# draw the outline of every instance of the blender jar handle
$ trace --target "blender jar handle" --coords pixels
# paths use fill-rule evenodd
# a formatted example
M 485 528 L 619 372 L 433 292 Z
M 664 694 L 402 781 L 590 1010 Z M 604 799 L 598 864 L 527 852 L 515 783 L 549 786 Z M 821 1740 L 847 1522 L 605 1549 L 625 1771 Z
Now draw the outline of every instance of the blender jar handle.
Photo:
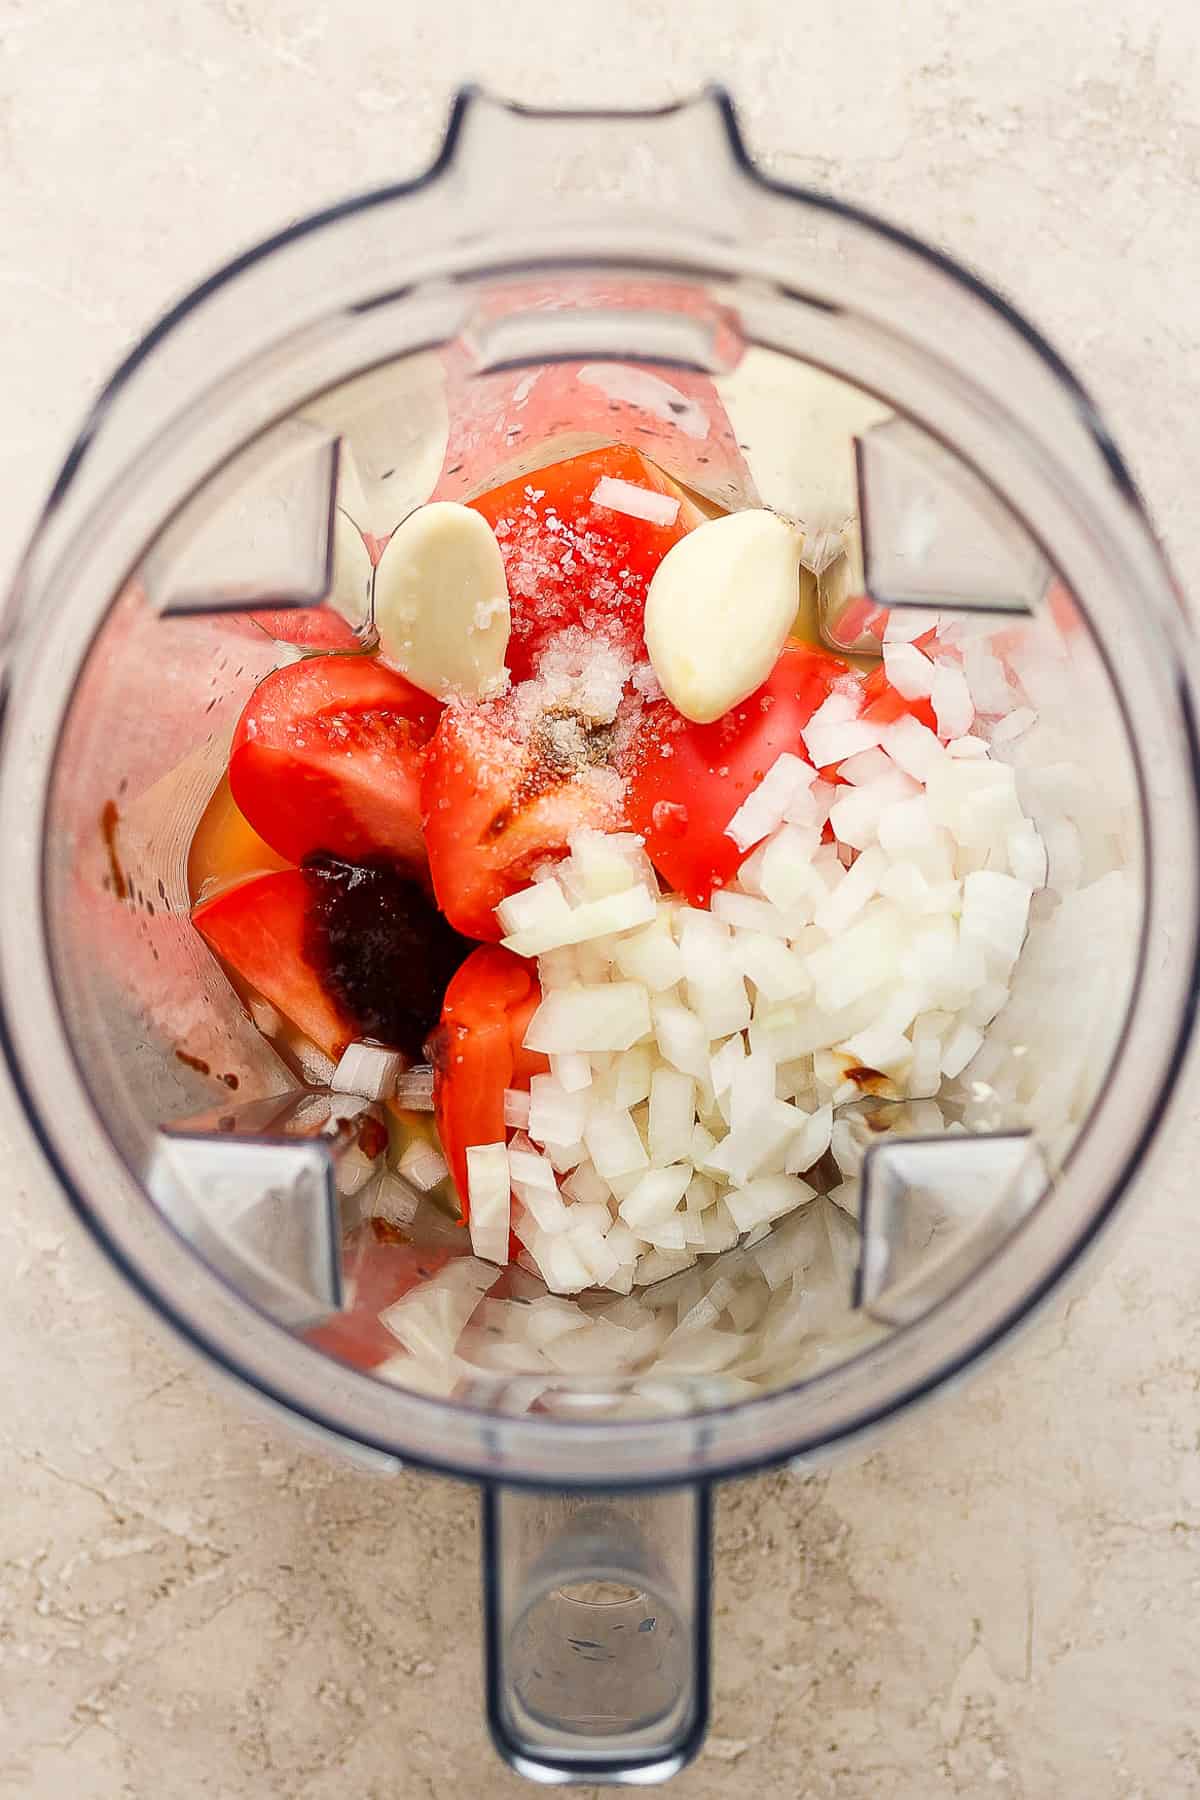
M 483 1494 L 482 1536 L 488 1721 L 497 1749 L 515 1771 L 542 1782 L 645 1783 L 671 1777 L 693 1757 L 703 1741 L 708 1716 L 711 1571 L 711 1492 L 706 1485 L 630 1493 L 555 1493 L 490 1485 Z

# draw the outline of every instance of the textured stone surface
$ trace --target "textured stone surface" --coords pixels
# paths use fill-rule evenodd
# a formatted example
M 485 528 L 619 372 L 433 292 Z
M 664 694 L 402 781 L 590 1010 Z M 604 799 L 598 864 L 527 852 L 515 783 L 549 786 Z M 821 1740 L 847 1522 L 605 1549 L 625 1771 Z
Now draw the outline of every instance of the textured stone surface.
M 433 148 L 451 85 L 466 74 L 540 103 L 656 102 L 716 74 L 738 93 L 751 142 L 779 174 L 832 186 L 909 224 L 992 275 L 1072 357 L 1126 447 L 1186 583 L 1200 590 L 1196 206 L 1200 171 L 1200 38 L 1189 2 L 1018 0 L 986 10 L 947 0 L 851 0 L 827 17 L 761 0 L 678 9 L 661 0 L 507 5 L 205 0 L 186 6 L 0 0 L 0 573 L 7 573 L 79 410 L 109 367 L 167 302 L 218 261 L 321 198 L 418 169 Z M 1131 1222 L 1104 1258 L 1012 1353 L 869 1453 L 804 1481 L 778 1475 L 726 1490 L 720 1505 L 715 1718 L 706 1756 L 675 1784 L 682 1800 L 750 1790 L 768 1800 L 924 1800 L 940 1794 L 1135 1800 L 1200 1794 L 1200 1329 L 1194 1099 L 1175 1116 L 1170 1147 Z M 22 1800 L 342 1800 L 519 1792 L 491 1758 L 480 1717 L 475 1504 L 468 1490 L 416 1476 L 383 1483 L 309 1453 L 187 1362 L 116 1285 L 49 1189 L 15 1119 L 0 1122 L 0 1484 L 0 1795 Z M 815 22 L 779 36 L 789 13 Z

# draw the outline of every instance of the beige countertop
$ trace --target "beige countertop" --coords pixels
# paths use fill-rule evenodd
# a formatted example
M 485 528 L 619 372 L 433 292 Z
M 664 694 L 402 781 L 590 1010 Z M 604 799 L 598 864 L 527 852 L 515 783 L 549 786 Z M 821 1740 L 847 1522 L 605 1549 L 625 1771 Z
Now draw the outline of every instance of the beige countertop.
M 779 35 L 779 19 L 821 11 L 756 0 L 675 8 L 661 0 L 303 6 L 298 0 L 0 0 L 0 577 L 6 576 L 80 411 L 104 374 L 166 303 L 239 247 L 324 199 L 418 169 L 434 148 L 452 85 L 466 75 L 545 104 L 653 103 L 719 76 L 738 96 L 752 144 L 779 175 L 838 188 L 947 247 L 994 278 L 1076 363 L 1128 453 L 1186 585 L 1200 593 L 1200 314 L 1200 26 L 1191 0 L 962 4 L 957 0 L 848 0 L 821 23 Z M 1169 1145 L 1126 1229 L 1022 1343 L 966 1387 L 828 1474 L 758 1478 L 723 1491 L 718 1518 L 716 1704 L 707 1752 L 673 1788 L 685 1800 L 750 1791 L 766 1800 L 930 1800 L 934 1795 L 1172 1800 L 1200 1789 L 1200 1269 L 1193 1098 L 1176 1113 Z M 250 1413 L 239 1393 L 216 1387 L 116 1284 L 52 1190 L 10 1108 L 0 1111 L 0 1482 L 0 1795 L 18 1800 L 380 1800 L 519 1792 L 491 1756 L 481 1719 L 476 1504 L 468 1489 L 412 1474 L 386 1482 L 342 1467 Z

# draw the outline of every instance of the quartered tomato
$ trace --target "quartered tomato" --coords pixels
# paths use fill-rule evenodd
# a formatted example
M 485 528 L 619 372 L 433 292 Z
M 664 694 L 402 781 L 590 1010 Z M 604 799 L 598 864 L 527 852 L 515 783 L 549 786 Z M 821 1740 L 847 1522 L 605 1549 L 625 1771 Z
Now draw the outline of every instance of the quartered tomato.
M 277 641 L 315 650 L 356 651 L 362 646 L 348 621 L 329 607 L 308 608 L 259 610 L 246 615 L 270 637 Z
M 289 870 L 242 883 L 194 909 L 191 920 L 212 950 L 247 984 L 271 1003 L 299 1030 L 335 1059 L 357 1035 L 352 1019 L 329 994 L 309 953 L 308 924 L 311 900 L 309 877 L 299 870 Z
M 511 481 L 469 502 L 493 527 L 503 556 L 510 596 L 512 625 L 507 660 L 516 680 L 527 678 L 546 640 L 569 626 L 581 626 L 592 636 L 605 636 L 636 654 L 644 643 L 642 622 L 648 583 L 666 551 L 700 521 L 700 515 L 670 478 L 628 446 L 611 446 L 576 456 Z M 676 510 L 663 522 L 641 518 L 595 499 L 598 484 L 606 478 L 638 491 L 623 497 L 628 504 Z
M 508 702 L 500 701 L 465 711 L 447 708 L 428 747 L 421 791 L 422 811 L 431 878 L 438 904 L 457 931 L 482 940 L 496 940 L 502 933 L 493 911 L 501 900 L 528 883 L 537 864 L 564 852 L 570 832 L 583 824 L 603 829 L 612 823 L 612 791 L 601 770 L 588 763 L 589 735 L 574 718 L 521 722 Z M 590 742 L 601 766 L 607 756 L 607 735 L 597 733 Z
M 379 1313 L 443 1268 L 451 1253 L 441 1248 L 420 1248 L 398 1238 L 382 1221 L 371 1221 L 352 1232 L 343 1243 L 343 1262 L 349 1303 L 344 1312 L 305 1333 L 307 1342 L 359 1368 L 371 1369 L 402 1351 L 402 1345 L 380 1320 Z
M 231 791 L 243 814 L 272 848 L 296 863 L 312 852 L 322 851 L 354 861 L 380 854 L 417 869 L 425 862 L 420 826 L 419 785 L 425 750 L 438 709 L 438 704 L 371 658 L 333 656 L 308 658 L 273 672 L 255 689 L 235 731 L 228 772 Z
M 524 1049 L 523 1038 L 542 996 L 533 965 L 499 946 L 488 945 L 477 948 L 458 970 L 447 989 L 440 1022 L 429 1043 L 434 1069 L 434 1107 L 441 1143 L 457 1188 L 464 1219 L 468 1215 L 467 1147 L 506 1140 L 503 1097 L 505 1088 L 527 1089 L 532 1075 L 549 1069 L 546 1057 Z
M 472 948 L 437 911 L 425 887 L 404 870 L 383 859 L 354 864 L 320 853 L 306 859 L 303 869 L 245 882 L 197 908 L 192 915 L 198 930 L 243 982 L 272 1002 L 290 1021 L 331 1055 L 339 1055 L 347 1042 L 367 1039 L 396 1048 L 415 1061 L 437 1018 L 447 983 Z
M 699 906 L 707 905 L 714 887 L 724 886 L 736 872 L 744 857 L 725 830 L 736 809 L 784 751 L 807 757 L 800 733 L 837 681 L 853 676 L 849 666 L 837 656 L 796 641 L 788 641 L 767 681 L 754 694 L 711 724 L 692 724 L 665 701 L 647 710 L 644 728 L 627 770 L 626 814 L 633 829 L 643 834 L 651 861 L 668 884 Z

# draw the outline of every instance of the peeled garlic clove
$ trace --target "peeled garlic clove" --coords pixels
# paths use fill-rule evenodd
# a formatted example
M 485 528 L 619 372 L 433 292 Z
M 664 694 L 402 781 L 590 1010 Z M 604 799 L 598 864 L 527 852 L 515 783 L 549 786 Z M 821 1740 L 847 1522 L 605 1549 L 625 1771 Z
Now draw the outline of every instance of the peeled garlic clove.
M 479 697 L 500 691 L 505 682 L 505 658 L 510 632 L 510 607 L 502 556 L 492 530 L 480 514 L 463 504 L 433 501 L 414 512 L 392 533 L 375 571 L 375 619 L 382 655 L 417 687 L 439 699 L 454 694 Z
M 753 692 L 769 675 L 797 614 L 802 533 L 767 510 L 748 510 L 705 522 L 671 546 L 650 582 L 645 612 L 645 634 L 651 666 L 666 694 L 684 716 L 698 723 L 712 722 Z

